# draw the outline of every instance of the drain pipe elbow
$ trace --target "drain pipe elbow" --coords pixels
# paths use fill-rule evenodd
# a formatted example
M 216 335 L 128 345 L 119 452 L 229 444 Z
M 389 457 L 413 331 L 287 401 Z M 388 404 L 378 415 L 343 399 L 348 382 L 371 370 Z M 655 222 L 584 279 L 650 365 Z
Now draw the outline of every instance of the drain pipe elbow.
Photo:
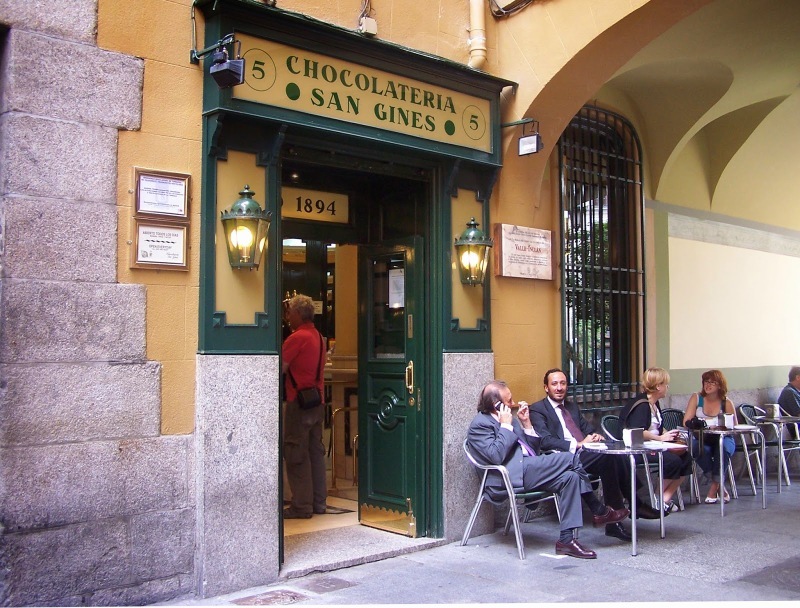
M 484 0 L 469 0 L 470 4 L 470 23 L 468 45 L 469 43 L 469 57 L 468 66 L 477 69 L 482 69 L 486 62 L 487 58 Z

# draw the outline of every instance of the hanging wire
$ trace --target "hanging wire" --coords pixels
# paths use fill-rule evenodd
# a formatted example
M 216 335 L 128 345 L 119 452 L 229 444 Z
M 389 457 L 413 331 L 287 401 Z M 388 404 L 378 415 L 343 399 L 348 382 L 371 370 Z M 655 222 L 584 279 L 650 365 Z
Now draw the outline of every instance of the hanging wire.
M 514 14 L 522 10 L 534 2 L 536 0 L 524 0 L 518 4 L 514 4 L 510 9 L 501 8 L 498 4 L 496 0 L 488 0 L 492 15 L 496 17 L 506 17 Z
M 363 18 L 368 17 L 372 14 L 373 10 L 371 6 L 371 0 L 362 0 L 361 8 L 360 13 L 358 18 L 359 24 Z

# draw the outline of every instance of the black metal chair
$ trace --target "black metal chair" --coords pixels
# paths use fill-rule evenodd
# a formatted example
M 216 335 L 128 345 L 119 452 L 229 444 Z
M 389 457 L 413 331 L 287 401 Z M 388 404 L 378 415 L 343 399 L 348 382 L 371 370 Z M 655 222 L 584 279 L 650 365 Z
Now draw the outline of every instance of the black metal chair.
M 483 472 L 482 479 L 478 492 L 477 499 L 473 508 L 461 542 L 461 546 L 466 545 L 481 506 L 485 501 L 494 506 L 500 506 L 508 500 L 509 504 L 509 510 L 504 529 L 504 535 L 507 535 L 511 524 L 513 522 L 518 553 L 521 560 L 525 559 L 524 546 L 520 527 L 518 503 L 526 508 L 526 521 L 528 516 L 527 507 L 549 500 L 553 501 L 559 521 L 561 517 L 557 496 L 551 492 L 541 491 L 526 491 L 513 487 L 506 467 L 502 465 L 488 465 L 480 464 L 470 452 L 467 440 L 462 445 L 468 459 L 477 470 Z M 505 496 L 499 499 L 490 497 L 486 490 L 486 481 L 490 471 L 497 471 L 502 477 L 506 491 Z M 514 498 L 509 500 L 509 496 Z
M 683 426 L 684 411 L 674 408 L 666 408 L 662 410 L 662 423 L 664 430 L 673 430 Z M 696 463 L 693 457 L 692 462 L 692 473 L 689 480 L 690 486 L 690 501 L 700 503 L 700 498 L 699 487 Z M 679 487 L 677 496 L 680 509 L 684 511 L 685 507 L 681 490 Z M 690 435 L 687 433 L 687 441 L 691 441 Z M 691 443 L 689 443 L 687 448 L 691 450 Z M 731 475 L 732 480 L 732 469 L 730 469 Z
M 779 437 L 778 425 L 774 424 L 767 424 L 772 430 L 773 438 L 765 439 L 765 443 L 766 447 L 776 447 L 779 451 L 779 456 L 782 460 L 782 467 L 785 481 L 787 486 L 791 484 L 788 472 L 788 468 L 785 453 L 791 451 L 800 449 L 800 439 Z M 741 404 L 738 409 L 746 424 L 757 425 L 755 418 L 759 416 L 766 416 L 766 411 L 759 407 L 748 404 Z M 761 468 L 767 463 L 761 463 L 758 453 L 756 452 L 757 464 L 760 474 Z M 794 427 L 794 432 L 798 433 L 797 424 L 791 424 L 788 428 Z M 776 405 L 774 406 L 779 408 L 779 412 L 783 415 L 784 411 Z

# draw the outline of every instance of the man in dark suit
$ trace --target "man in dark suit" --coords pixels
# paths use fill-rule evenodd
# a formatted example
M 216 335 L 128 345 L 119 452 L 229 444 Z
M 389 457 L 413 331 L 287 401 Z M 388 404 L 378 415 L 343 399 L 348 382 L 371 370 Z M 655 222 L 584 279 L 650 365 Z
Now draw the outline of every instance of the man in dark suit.
M 535 431 L 539 435 L 541 449 L 546 450 L 577 454 L 585 470 L 600 477 L 606 502 L 613 509 L 624 509 L 624 498 L 630 499 L 630 469 L 627 459 L 607 454 L 586 451 L 579 448 L 585 443 L 605 441 L 605 437 L 597 432 L 581 414 L 577 404 L 566 401 L 567 385 L 566 375 L 559 368 L 546 371 L 544 378 L 544 387 L 547 397 L 530 406 L 530 418 Z M 618 522 L 606 525 L 606 535 L 626 540 L 631 540 L 630 533 Z M 637 502 L 637 515 L 642 518 L 655 519 L 660 516 L 655 509 L 641 502 Z
M 595 526 L 618 522 L 628 516 L 628 509 L 614 510 L 604 505 L 594 496 L 588 478 L 577 457 L 569 453 L 542 454 L 530 421 L 527 403 L 521 403 L 516 418 L 511 414 L 515 404 L 510 390 L 504 382 L 496 380 L 483 387 L 478 405 L 478 413 L 470 424 L 467 440 L 469 448 L 476 460 L 485 464 L 502 464 L 507 468 L 513 487 L 528 490 L 543 490 L 553 492 L 558 496 L 561 513 L 561 533 L 555 548 L 557 554 L 586 559 L 596 559 L 596 553 L 582 546 L 574 536 L 574 532 L 583 525 L 581 498 L 585 499 L 593 514 L 593 522 Z M 490 471 L 487 480 L 487 492 L 492 496 L 499 497 L 504 494 L 504 486 L 499 471 Z

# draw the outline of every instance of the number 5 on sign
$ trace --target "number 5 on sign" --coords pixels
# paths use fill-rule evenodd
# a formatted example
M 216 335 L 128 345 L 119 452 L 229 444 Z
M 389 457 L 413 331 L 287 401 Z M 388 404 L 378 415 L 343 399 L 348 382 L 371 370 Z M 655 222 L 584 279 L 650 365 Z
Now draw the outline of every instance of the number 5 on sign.
M 325 222 L 341 223 L 345 224 L 349 222 L 349 200 L 347 195 L 339 193 L 334 193 L 291 187 L 283 187 L 281 195 L 281 214 L 283 218 L 289 218 Z

